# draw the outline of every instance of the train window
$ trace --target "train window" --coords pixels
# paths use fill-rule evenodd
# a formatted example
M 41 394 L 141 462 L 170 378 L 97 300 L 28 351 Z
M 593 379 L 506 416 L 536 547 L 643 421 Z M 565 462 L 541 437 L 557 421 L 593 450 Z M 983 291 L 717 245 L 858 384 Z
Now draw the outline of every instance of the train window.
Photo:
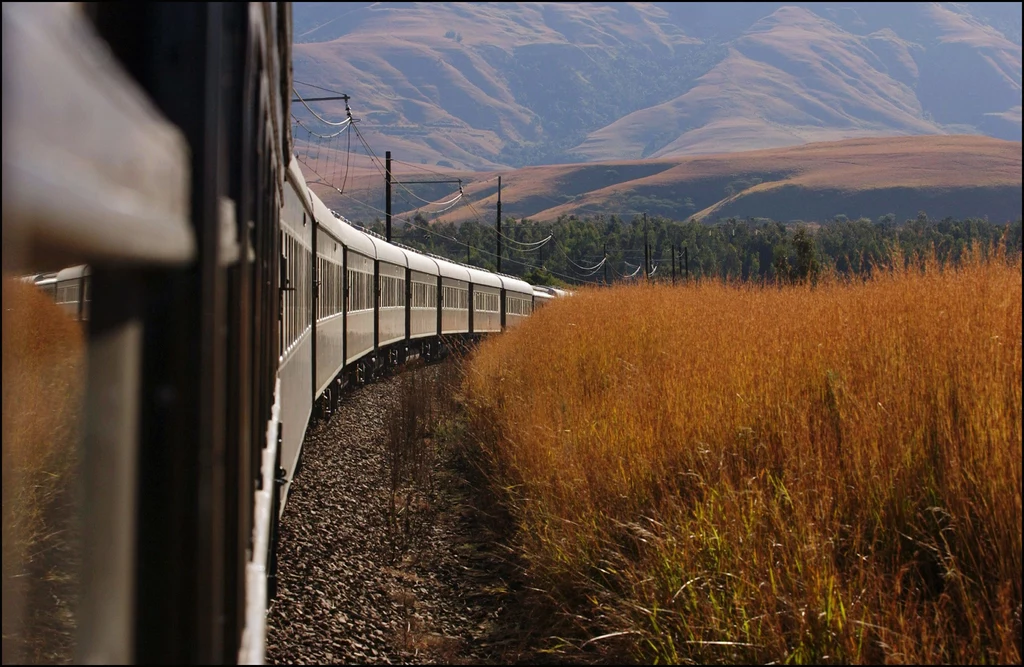
M 527 315 L 531 312 L 532 302 L 528 299 L 511 296 L 510 295 L 506 297 L 506 313 L 512 315 Z
M 468 288 L 463 288 L 448 286 L 442 287 L 442 309 L 449 309 L 468 310 Z
M 413 288 L 413 293 L 412 306 L 420 308 L 436 308 L 436 298 L 437 294 L 436 285 L 431 285 L 426 283 L 414 281 L 412 284 Z
M 372 309 L 374 301 L 373 288 L 373 278 L 372 274 L 351 270 L 348 271 L 349 281 L 349 312 Z
M 475 310 L 483 312 L 499 312 L 500 302 L 500 297 L 495 294 L 487 292 L 476 292 L 474 295 L 474 306 Z
M 301 308 L 301 322 L 299 330 L 300 336 L 310 326 L 311 320 L 312 297 L 311 290 L 311 254 L 309 250 L 304 247 L 300 246 L 302 259 L 301 291 L 302 295 Z
M 381 297 L 380 308 L 399 307 L 404 307 L 405 303 L 404 286 L 405 279 L 393 276 L 383 275 L 380 277 L 381 285 Z
M 290 296 L 290 292 L 285 289 L 282 293 L 282 301 L 281 305 L 283 326 L 283 339 L 281 349 L 281 355 L 283 355 L 287 349 L 291 339 L 290 324 L 291 320 L 290 305 L 291 300 Z M 281 288 L 288 288 L 290 280 L 291 248 L 290 241 L 290 237 L 282 232 L 282 253 L 285 262 Z
M 288 300 L 288 329 L 287 342 L 289 349 L 294 338 L 295 324 L 296 315 L 295 308 L 296 295 L 294 291 L 289 291 L 285 293 Z M 296 267 L 297 259 L 295 256 L 295 246 L 294 239 L 288 235 L 288 251 L 287 255 L 289 259 L 288 264 L 288 286 L 290 290 L 294 290 L 296 283 Z

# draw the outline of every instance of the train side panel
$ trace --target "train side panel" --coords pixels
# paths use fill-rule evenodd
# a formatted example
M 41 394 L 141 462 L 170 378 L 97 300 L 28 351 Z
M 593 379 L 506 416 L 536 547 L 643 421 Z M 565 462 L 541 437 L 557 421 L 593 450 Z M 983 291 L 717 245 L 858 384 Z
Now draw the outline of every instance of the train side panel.
M 534 288 L 528 283 L 519 279 L 508 276 L 500 276 L 505 297 L 502 305 L 504 310 L 504 326 L 508 328 L 517 326 L 532 313 L 533 307 Z
M 374 351 L 374 260 L 362 254 L 346 249 L 347 279 L 346 365 L 354 362 Z
M 317 228 L 317 284 L 316 367 L 316 397 L 320 396 L 331 382 L 341 371 L 344 365 L 344 288 L 343 273 L 344 247 L 339 241 L 322 228 Z
M 405 307 L 406 289 L 405 280 L 406 268 L 382 261 L 378 263 L 379 322 L 378 327 L 379 335 L 378 346 L 381 347 L 405 340 Z
M 469 333 L 469 282 L 446 277 L 442 277 L 442 334 Z
M 302 196 L 291 181 L 287 181 L 284 190 L 284 200 L 280 215 L 282 252 L 282 283 L 281 298 L 282 312 L 279 329 L 281 340 L 279 374 L 281 385 L 281 409 L 282 441 L 281 464 L 286 471 L 285 499 L 297 463 L 312 407 L 312 234 L 313 226 L 312 217 L 302 203 Z
M 411 276 L 410 337 L 411 339 L 430 337 L 438 335 L 437 317 L 438 299 L 438 276 L 412 271 Z
M 501 305 L 500 288 L 478 285 L 474 285 L 473 304 L 474 309 L 473 326 L 474 333 L 501 332 Z

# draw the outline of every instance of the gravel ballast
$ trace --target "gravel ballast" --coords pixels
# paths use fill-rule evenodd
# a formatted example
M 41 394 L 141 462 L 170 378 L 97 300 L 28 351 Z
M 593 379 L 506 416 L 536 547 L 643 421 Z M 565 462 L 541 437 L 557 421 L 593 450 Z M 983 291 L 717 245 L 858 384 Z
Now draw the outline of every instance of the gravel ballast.
M 537 653 L 524 653 L 528 638 L 516 620 L 525 615 L 507 609 L 511 574 L 507 550 L 491 529 L 496 523 L 471 506 L 471 490 L 451 449 L 438 446 L 427 476 L 401 487 L 400 503 L 393 502 L 388 430 L 414 380 L 414 393 L 435 392 L 452 373 L 453 360 L 414 369 L 346 393 L 338 412 L 326 423 L 314 424 L 307 435 L 300 472 L 292 484 L 280 532 L 278 592 L 268 611 L 267 663 L 431 663 L 466 664 L 537 660 Z M 388 503 L 400 505 L 397 520 L 389 519 Z

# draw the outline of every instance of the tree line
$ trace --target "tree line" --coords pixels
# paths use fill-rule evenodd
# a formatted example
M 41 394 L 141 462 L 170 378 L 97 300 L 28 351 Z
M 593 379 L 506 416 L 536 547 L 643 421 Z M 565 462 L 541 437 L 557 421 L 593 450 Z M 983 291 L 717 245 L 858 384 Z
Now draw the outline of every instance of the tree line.
M 892 214 L 873 220 L 864 217 L 853 221 L 842 214 L 824 223 L 784 223 L 765 218 L 724 219 L 713 222 L 679 221 L 659 216 L 621 218 L 615 215 L 563 216 L 548 222 L 507 217 L 502 224 L 502 272 L 524 278 L 534 284 L 561 285 L 613 282 L 644 276 L 645 241 L 650 246 L 648 263 L 654 280 L 671 280 L 673 248 L 677 276 L 758 281 L 798 281 L 814 277 L 826 269 L 844 276 L 868 274 L 878 266 L 888 266 L 895 249 L 908 258 L 933 252 L 941 263 L 957 263 L 974 241 L 986 248 L 1002 242 L 1010 254 L 1022 252 L 1022 218 L 1010 223 L 996 223 L 983 219 L 932 219 L 922 211 L 916 218 L 898 222 Z M 497 269 L 495 226 L 474 221 L 459 224 L 430 222 L 417 213 L 412 224 L 395 224 L 393 239 L 408 246 L 492 271 Z M 368 228 L 383 235 L 384 225 L 378 218 Z M 536 250 L 522 244 L 537 243 L 550 236 L 551 240 Z M 606 264 L 595 269 L 606 256 Z

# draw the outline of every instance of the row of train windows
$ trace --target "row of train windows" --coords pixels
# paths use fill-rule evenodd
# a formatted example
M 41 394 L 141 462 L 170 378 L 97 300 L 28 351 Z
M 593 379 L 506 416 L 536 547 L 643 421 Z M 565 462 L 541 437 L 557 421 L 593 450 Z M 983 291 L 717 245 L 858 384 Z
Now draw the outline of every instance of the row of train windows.
M 373 289 L 374 275 L 350 269 L 348 271 L 348 285 L 349 289 L 348 298 L 348 312 L 364 310 L 371 310 L 374 306 Z
M 417 308 L 437 308 L 437 288 L 436 284 L 432 284 L 412 281 L 412 307 Z
M 295 238 L 285 233 L 282 245 L 287 268 L 285 288 L 282 309 L 282 337 L 282 353 L 288 349 L 303 333 L 310 326 L 311 307 L 310 276 L 312 253 Z
M 380 308 L 399 307 L 404 307 L 406 302 L 405 293 L 405 279 L 387 275 L 380 275 Z
M 496 313 L 500 311 L 500 295 L 487 292 L 474 292 L 474 310 L 480 312 L 492 312 Z
M 468 288 L 462 288 L 447 286 L 443 286 L 442 291 L 442 307 L 445 309 L 453 309 L 468 310 Z
M 55 301 L 57 304 L 70 303 L 76 303 L 79 299 L 79 285 L 77 281 L 73 283 L 57 287 Z
M 344 305 L 344 286 L 342 281 L 343 271 L 342 266 L 323 258 L 318 258 L 318 285 L 317 317 L 319 321 L 340 313 Z
M 507 296 L 506 303 L 506 313 L 512 315 L 529 315 L 532 311 L 532 301 L 529 299 L 524 299 L 516 297 Z

